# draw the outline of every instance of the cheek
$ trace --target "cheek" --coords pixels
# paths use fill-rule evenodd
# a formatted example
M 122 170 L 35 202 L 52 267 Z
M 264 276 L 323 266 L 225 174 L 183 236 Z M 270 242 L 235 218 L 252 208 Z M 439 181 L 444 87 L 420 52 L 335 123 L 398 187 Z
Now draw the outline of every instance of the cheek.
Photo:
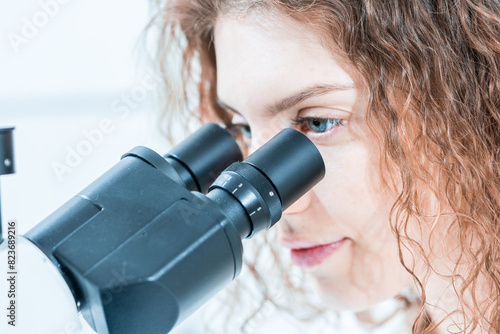
M 381 179 L 379 168 L 378 155 L 372 154 L 373 149 L 366 145 L 358 143 L 353 143 L 343 147 L 329 147 L 321 152 L 325 160 L 326 168 L 326 175 L 324 180 L 317 186 L 316 191 L 318 197 L 330 214 L 336 224 L 352 231 L 366 232 L 366 228 L 373 228 L 381 224 L 374 224 L 379 221 L 383 226 L 389 226 L 388 215 L 388 209 L 391 203 L 381 185 Z

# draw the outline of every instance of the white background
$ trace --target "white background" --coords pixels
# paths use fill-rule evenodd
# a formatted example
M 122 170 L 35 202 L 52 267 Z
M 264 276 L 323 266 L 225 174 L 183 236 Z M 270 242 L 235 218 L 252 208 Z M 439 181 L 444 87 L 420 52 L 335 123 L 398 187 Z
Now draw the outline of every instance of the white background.
M 143 92 L 143 80 L 152 87 L 151 70 L 141 36 L 150 17 L 150 5 L 148 1 L 88 0 L 84 1 L 70 0 L 57 2 L 49 0 L 36 1 L 30 0 L 11 1 L 0 0 L 0 126 L 15 126 L 15 154 L 16 174 L 1 177 L 2 211 L 3 221 L 15 218 L 20 233 L 24 233 L 89 184 L 119 160 L 121 155 L 137 145 L 145 145 L 162 154 L 171 147 L 159 132 L 157 126 L 158 108 L 154 105 L 154 90 L 146 90 L 146 96 L 136 95 L 137 99 L 131 98 L 128 106 L 124 101 L 124 94 L 129 96 Z M 70 151 L 79 149 L 86 154 L 79 160 L 73 159 L 71 172 L 57 173 L 54 166 L 67 165 L 66 160 Z M 181 325 L 176 333 L 198 333 L 199 326 L 194 319 Z M 116 105 L 128 108 L 128 114 L 116 113 Z M 106 125 L 107 134 L 101 132 L 101 124 L 104 120 Z M 94 145 L 88 146 L 88 135 L 94 139 Z M 100 138 L 96 131 L 103 134 Z

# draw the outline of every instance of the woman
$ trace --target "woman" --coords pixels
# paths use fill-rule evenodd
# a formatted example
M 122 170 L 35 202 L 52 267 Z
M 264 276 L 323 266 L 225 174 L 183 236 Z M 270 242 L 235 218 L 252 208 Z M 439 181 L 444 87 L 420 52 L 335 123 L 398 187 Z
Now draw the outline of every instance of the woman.
M 181 73 L 184 102 L 191 102 L 189 90 L 197 86 L 198 114 L 202 121 L 220 121 L 237 133 L 248 155 L 285 127 L 296 128 L 308 136 L 320 150 L 327 167 L 326 178 L 285 212 L 278 227 L 278 237 L 270 246 L 289 250 L 292 261 L 306 272 L 329 309 L 363 311 L 411 286 L 418 290 L 420 306 L 413 321 L 413 333 L 500 333 L 500 5 L 499 1 L 435 0 L 390 1 L 354 0 L 305 1 L 289 0 L 172 0 L 166 4 L 158 0 L 163 31 L 160 42 L 159 56 L 164 68 L 170 67 L 168 53 L 180 46 L 183 52 Z M 174 92 L 171 73 L 166 78 L 170 93 Z M 168 110 L 180 101 L 169 98 Z

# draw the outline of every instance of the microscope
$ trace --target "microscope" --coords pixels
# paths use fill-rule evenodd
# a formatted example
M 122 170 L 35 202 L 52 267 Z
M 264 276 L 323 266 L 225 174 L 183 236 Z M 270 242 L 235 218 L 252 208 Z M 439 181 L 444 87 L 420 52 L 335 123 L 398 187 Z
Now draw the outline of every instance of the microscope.
M 137 147 L 124 154 L 118 163 L 23 236 L 7 237 L 0 246 L 0 261 L 6 262 L 7 252 L 13 248 L 23 252 L 18 261 L 34 261 L 14 275 L 19 307 L 31 302 L 29 292 L 36 289 L 51 291 L 50 298 L 68 306 L 60 312 L 70 309 L 79 312 L 94 331 L 100 334 L 166 334 L 238 276 L 242 267 L 243 246 L 242 241 L 270 228 L 280 220 L 282 212 L 321 180 L 325 173 L 324 163 L 315 145 L 299 131 L 286 128 L 244 160 L 236 142 L 230 133 L 214 123 L 208 123 L 163 156 L 145 147 Z M 37 322 L 19 311 L 17 322 Z M 3 319 L 1 329 L 10 318 Z M 54 314 L 51 322 L 59 316 Z

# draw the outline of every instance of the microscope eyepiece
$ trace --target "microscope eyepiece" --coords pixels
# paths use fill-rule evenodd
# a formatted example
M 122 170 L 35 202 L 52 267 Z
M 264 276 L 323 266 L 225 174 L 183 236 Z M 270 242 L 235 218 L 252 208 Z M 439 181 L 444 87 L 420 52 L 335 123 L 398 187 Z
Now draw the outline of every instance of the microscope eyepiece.
M 242 160 L 242 154 L 236 142 L 229 132 L 213 123 L 207 123 L 194 133 L 169 151 L 164 157 L 177 172 L 185 184 L 187 189 L 206 193 L 208 188 L 216 178 L 227 166 L 233 162 Z

